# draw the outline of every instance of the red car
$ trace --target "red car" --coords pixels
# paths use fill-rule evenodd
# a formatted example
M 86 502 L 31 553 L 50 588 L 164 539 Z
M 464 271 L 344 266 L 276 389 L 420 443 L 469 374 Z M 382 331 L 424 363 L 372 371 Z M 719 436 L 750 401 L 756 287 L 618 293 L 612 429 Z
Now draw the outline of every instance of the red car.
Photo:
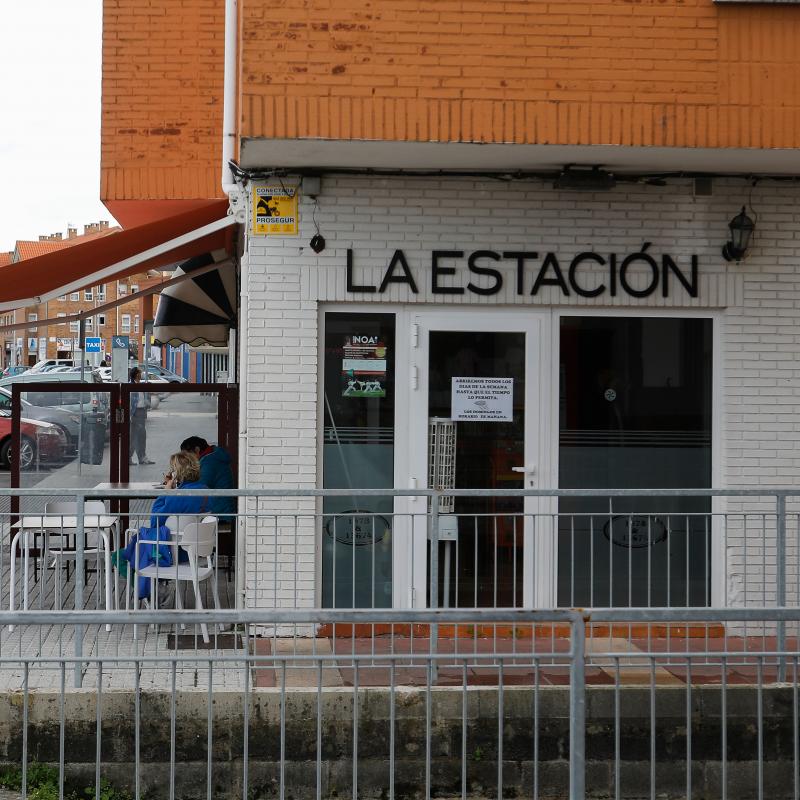
M 61 462 L 68 447 L 67 437 L 59 426 L 45 422 L 25 418 L 21 420 L 21 436 L 20 471 L 30 470 L 37 462 L 50 464 Z M 12 422 L 9 412 L 0 412 L 0 466 L 10 469 L 12 454 Z

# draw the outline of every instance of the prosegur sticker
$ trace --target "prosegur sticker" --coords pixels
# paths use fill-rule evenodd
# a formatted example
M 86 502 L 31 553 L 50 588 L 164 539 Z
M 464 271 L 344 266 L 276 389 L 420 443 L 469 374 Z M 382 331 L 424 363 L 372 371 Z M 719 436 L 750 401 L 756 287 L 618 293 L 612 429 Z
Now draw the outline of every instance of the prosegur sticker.
M 465 377 L 453 377 L 451 395 L 451 418 L 455 421 L 493 421 L 500 422 L 513 420 L 513 378 Z
M 298 234 L 298 188 L 292 185 L 280 183 L 279 184 L 255 185 L 252 189 L 252 205 L 253 209 L 252 230 L 253 234 L 260 235 L 286 236 Z

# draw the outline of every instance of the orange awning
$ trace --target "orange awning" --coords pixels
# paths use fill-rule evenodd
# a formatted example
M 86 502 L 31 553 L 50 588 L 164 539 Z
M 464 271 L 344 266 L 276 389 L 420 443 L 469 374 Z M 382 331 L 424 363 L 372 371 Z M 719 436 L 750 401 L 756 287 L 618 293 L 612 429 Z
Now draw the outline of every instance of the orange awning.
M 228 215 L 228 200 L 218 200 L 184 213 L 122 231 L 99 239 L 0 267 L 0 310 L 9 310 L 50 300 L 73 291 L 148 270 L 168 266 L 208 251 L 223 250 L 232 251 L 232 227 L 235 223 L 234 217 Z

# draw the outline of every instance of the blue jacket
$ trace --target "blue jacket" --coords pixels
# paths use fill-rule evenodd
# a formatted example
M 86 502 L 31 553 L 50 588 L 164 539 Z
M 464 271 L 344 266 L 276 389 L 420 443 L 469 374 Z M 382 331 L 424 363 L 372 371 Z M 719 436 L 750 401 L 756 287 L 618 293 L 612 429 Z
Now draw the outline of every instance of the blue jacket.
M 154 541 L 169 540 L 176 531 L 170 531 L 165 526 L 166 519 L 172 515 L 194 514 L 198 515 L 209 511 L 209 499 L 201 496 L 192 496 L 164 495 L 156 498 L 151 511 L 150 526 L 140 528 L 138 534 L 132 537 L 127 546 L 122 552 L 122 556 L 135 568 L 137 557 L 137 543 L 140 538 L 145 541 Z M 172 566 L 172 548 L 168 545 L 143 545 L 138 548 L 138 564 L 140 568 L 158 563 L 162 567 Z M 148 596 L 150 592 L 150 582 L 148 578 L 137 577 L 137 595 L 140 599 Z M 180 488 L 191 489 L 206 489 L 206 485 L 199 481 L 182 484 Z M 187 560 L 186 553 L 179 549 L 179 561 L 183 562 Z
M 173 494 L 168 494 L 157 497 L 153 504 L 151 511 L 150 528 L 156 528 L 165 524 L 167 518 L 172 515 L 212 513 L 210 498 L 199 496 L 184 496 Z M 179 488 L 186 489 L 205 489 L 209 488 L 208 484 L 202 480 L 202 475 L 201 480 L 196 482 L 188 482 L 181 484 Z
M 200 458 L 200 481 L 210 489 L 234 489 L 234 482 L 230 456 L 222 447 L 214 446 L 213 450 Z M 209 499 L 209 509 L 212 514 L 219 515 L 236 514 L 236 497 L 215 497 Z

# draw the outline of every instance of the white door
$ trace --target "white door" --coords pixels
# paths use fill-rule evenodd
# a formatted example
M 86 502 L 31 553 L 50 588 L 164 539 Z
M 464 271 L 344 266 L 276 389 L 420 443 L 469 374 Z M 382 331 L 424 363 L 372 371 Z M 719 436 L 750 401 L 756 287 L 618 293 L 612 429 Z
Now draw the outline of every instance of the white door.
M 537 311 L 441 309 L 410 314 L 409 433 L 405 443 L 408 448 L 409 486 L 429 486 L 431 418 L 455 421 L 455 489 L 508 490 L 554 486 L 549 448 L 552 386 L 548 315 Z M 443 542 L 439 546 L 439 604 L 462 607 L 531 607 L 551 604 L 553 593 L 554 534 L 547 527 L 548 503 L 534 497 L 499 496 L 455 497 L 453 509 L 441 525 Z M 395 554 L 396 605 L 406 605 L 402 598 L 411 598 L 411 605 L 424 608 L 428 599 L 429 552 L 427 547 L 426 500 L 416 499 L 407 501 L 408 518 L 414 521 Z

